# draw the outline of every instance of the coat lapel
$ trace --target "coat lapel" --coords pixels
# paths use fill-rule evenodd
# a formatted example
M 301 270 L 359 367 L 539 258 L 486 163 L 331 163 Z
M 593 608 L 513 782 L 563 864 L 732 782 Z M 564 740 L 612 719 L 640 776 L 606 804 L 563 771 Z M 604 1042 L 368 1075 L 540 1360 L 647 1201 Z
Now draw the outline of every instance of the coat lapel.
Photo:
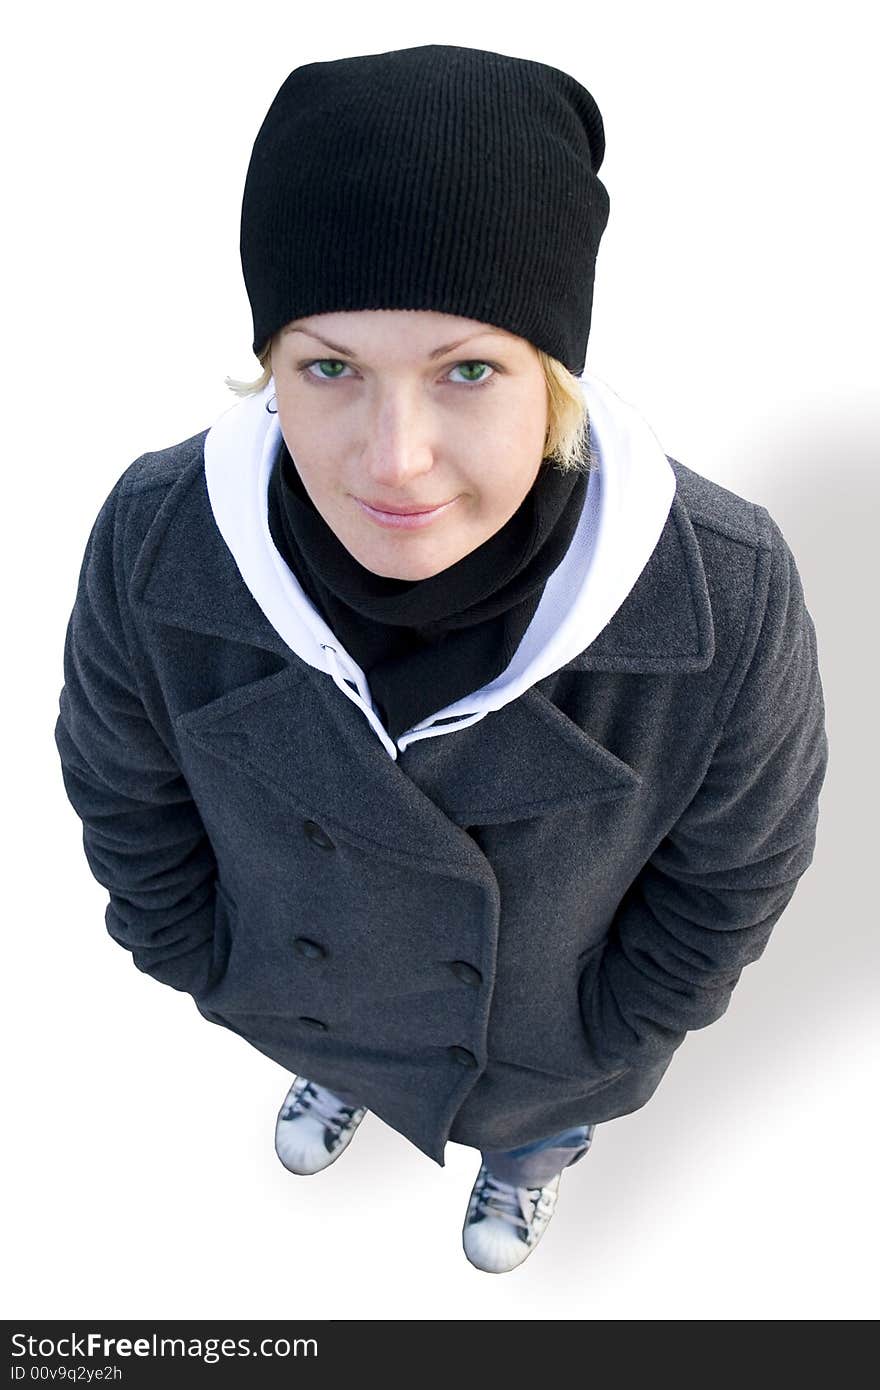
M 151 618 L 178 627 L 262 648 L 287 660 L 295 658 L 289 647 L 273 628 L 248 589 L 214 521 L 206 486 L 202 445 L 206 431 L 195 439 L 197 465 L 188 466 L 169 490 L 150 525 L 133 569 L 130 587 L 131 602 Z
M 131 603 L 150 620 L 262 650 L 276 658 L 258 678 L 238 683 L 207 703 L 176 713 L 177 734 L 217 753 L 329 828 L 335 825 L 369 848 L 379 843 L 401 862 L 462 853 L 454 826 L 498 823 L 551 810 L 637 794 L 642 783 L 638 772 L 588 735 L 535 685 L 507 705 L 465 728 L 413 742 L 397 760 L 390 758 L 359 708 L 336 688 L 329 675 L 303 662 L 275 631 L 252 596 L 214 522 L 202 467 L 188 467 L 167 493 L 150 527 L 131 576 Z M 659 542 L 625 601 L 591 645 L 560 669 L 572 673 L 686 673 L 707 669 L 714 655 L 714 631 L 706 576 L 694 531 L 678 489 Z M 377 815 L 377 807 L 394 805 L 394 817 Z

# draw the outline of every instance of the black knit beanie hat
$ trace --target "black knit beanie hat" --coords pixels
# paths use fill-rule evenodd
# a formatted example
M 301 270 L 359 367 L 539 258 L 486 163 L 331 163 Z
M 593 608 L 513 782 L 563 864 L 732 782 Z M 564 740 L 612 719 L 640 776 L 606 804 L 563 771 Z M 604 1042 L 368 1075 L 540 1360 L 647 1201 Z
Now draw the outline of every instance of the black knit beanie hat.
M 243 194 L 240 246 L 244 278 L 253 316 L 253 351 L 258 357 L 274 333 L 290 321 L 314 313 L 370 309 L 421 309 L 449 313 L 498 326 L 529 341 L 579 375 L 584 370 L 592 307 L 595 260 L 611 203 L 598 174 L 605 148 L 602 116 L 592 95 L 570 75 L 544 63 L 471 48 L 435 44 L 302 65 L 289 74 L 271 105 L 254 142 Z

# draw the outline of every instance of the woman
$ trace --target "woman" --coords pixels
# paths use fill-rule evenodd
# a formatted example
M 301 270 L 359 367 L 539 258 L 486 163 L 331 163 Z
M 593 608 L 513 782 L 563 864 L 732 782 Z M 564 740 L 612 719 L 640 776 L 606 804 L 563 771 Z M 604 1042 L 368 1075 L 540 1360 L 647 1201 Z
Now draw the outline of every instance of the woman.
M 814 631 L 791 550 L 768 512 L 667 457 L 641 415 L 584 367 L 597 248 L 608 218 L 602 118 L 590 93 L 556 68 L 479 50 L 433 45 L 298 67 L 278 91 L 254 144 L 242 204 L 241 255 L 263 376 L 208 431 L 131 463 L 110 492 L 89 537 L 68 632 L 56 742 L 92 872 L 110 890 L 106 927 L 145 973 L 193 996 L 199 1010 L 296 1074 L 276 1122 L 276 1152 L 291 1173 L 316 1174 L 341 1156 L 369 1108 L 441 1166 L 449 1139 L 482 1151 L 462 1233 L 467 1259 L 489 1273 L 515 1269 L 534 1249 L 555 1209 L 562 1170 L 588 1152 L 595 1126 L 646 1104 L 687 1032 L 722 1016 L 744 965 L 757 959 L 812 857 L 828 748 Z

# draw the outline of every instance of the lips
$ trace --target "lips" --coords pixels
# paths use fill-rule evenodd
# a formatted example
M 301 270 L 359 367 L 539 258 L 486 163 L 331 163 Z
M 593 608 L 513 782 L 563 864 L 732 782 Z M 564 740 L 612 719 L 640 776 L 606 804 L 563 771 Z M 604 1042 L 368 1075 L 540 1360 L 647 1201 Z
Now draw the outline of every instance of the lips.
M 436 510 L 440 507 L 447 505 L 446 501 L 436 504 L 417 504 L 405 506 L 397 506 L 376 500 L 357 498 L 362 502 L 374 510 L 393 515 L 411 515 L 420 514 Z
M 423 509 L 407 511 L 380 509 L 355 496 L 354 501 L 374 523 L 382 527 L 401 530 L 405 529 L 410 530 L 424 527 L 434 524 L 436 520 L 446 514 L 457 499 L 457 496 L 445 503 L 440 504 L 427 510 Z

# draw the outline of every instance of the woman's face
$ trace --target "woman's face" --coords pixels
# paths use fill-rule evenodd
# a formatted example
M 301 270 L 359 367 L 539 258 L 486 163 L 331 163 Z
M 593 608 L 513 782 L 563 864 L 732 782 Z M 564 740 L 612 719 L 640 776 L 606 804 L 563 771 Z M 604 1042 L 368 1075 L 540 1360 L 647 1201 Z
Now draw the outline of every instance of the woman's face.
M 430 577 L 450 567 L 491 537 L 513 516 L 534 483 L 541 464 L 548 421 L 548 392 L 537 352 L 528 341 L 479 321 L 432 311 L 368 310 L 311 315 L 288 324 L 277 336 L 270 357 L 282 434 L 311 500 L 328 526 L 359 564 L 379 575 L 410 581 Z M 398 509 L 446 507 L 415 528 L 384 524 L 361 505 L 361 501 Z

